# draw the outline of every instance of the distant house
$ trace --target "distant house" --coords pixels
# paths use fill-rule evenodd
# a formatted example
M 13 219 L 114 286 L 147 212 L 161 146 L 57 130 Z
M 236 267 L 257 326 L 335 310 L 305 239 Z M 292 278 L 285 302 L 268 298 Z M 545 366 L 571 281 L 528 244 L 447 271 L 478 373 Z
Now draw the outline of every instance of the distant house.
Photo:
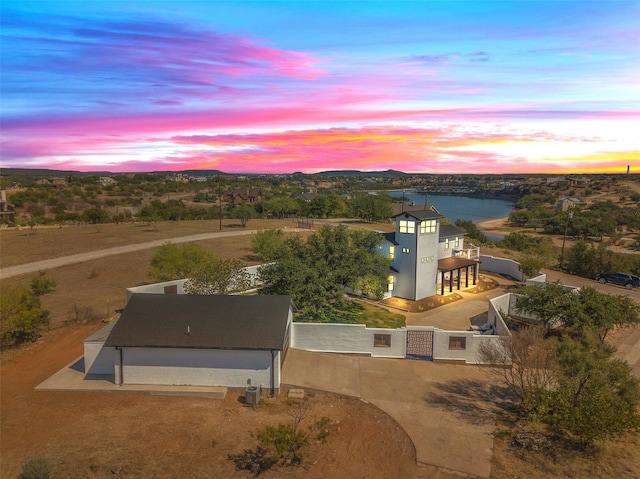
M 112 375 L 116 384 L 215 386 L 243 389 L 250 385 L 268 388 L 271 394 L 278 394 L 281 370 L 289 345 L 291 324 L 293 315 L 292 302 L 290 296 L 211 296 L 172 294 L 133 294 L 129 300 L 118 321 L 85 340 L 85 374 Z
M 67 185 L 66 183 L 66 179 L 61 177 L 52 177 L 50 178 L 44 178 L 37 181 L 36 184 L 43 186 L 53 186 L 57 189 L 61 190 L 65 189 Z
M 479 248 L 469 245 L 465 248 L 464 241 L 465 232 L 452 225 L 441 225 L 442 215 L 432 206 L 425 209 L 401 213 L 395 216 L 396 227 L 394 232 L 385 234 L 379 252 L 392 260 L 387 296 L 394 296 L 412 300 L 419 300 L 439 293 L 443 295 L 448 282 L 449 292 L 453 291 L 454 284 L 460 290 L 464 280 L 465 287 L 476 284 L 479 271 Z
M 316 198 L 317 196 L 318 195 L 314 192 L 306 192 L 298 194 L 293 198 L 297 200 L 299 199 L 305 202 L 310 202 Z
M 575 207 L 582 207 L 586 206 L 586 202 L 578 197 L 561 197 L 558 201 L 558 211 L 567 211 Z
M 256 204 L 261 200 L 262 196 L 261 190 L 256 188 L 235 188 L 224 193 L 228 202 L 235 204 L 247 203 L 252 204 Z
M 98 181 L 102 186 L 113 185 L 117 184 L 117 181 L 110 177 L 99 177 Z

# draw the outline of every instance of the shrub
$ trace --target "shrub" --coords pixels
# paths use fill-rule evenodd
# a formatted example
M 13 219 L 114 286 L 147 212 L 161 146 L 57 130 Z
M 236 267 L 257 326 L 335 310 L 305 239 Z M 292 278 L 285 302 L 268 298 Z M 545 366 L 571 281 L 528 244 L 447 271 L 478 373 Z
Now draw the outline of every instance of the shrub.
M 50 465 L 45 459 L 37 457 L 39 458 L 31 458 L 24 462 L 22 466 L 22 471 L 17 477 L 17 479 L 49 479 L 52 470 Z
M 45 272 L 41 271 L 38 275 L 32 279 L 31 284 L 31 291 L 37 296 L 41 296 L 52 291 L 58 283 L 54 279 L 47 276 Z

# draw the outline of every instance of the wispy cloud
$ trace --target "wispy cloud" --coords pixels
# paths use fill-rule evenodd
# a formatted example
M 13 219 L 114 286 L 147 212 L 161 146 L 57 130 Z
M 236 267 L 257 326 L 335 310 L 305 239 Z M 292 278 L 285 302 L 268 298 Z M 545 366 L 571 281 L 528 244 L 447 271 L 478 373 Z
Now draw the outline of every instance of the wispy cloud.
M 438 2 L 434 4 L 378 2 L 365 11 L 352 2 L 325 3 L 187 2 L 175 7 L 160 1 L 132 2 L 124 9 L 94 2 L 11 2 L 2 2 L 2 150 L 2 166 L 53 166 L 86 170 L 218 168 L 228 171 L 281 172 L 346 168 L 441 172 L 558 171 L 563 170 L 617 171 L 622 162 L 637 160 L 640 144 L 632 132 L 640 129 L 637 34 L 634 15 L 640 13 L 632 2 L 589 4 L 588 10 L 579 2 Z

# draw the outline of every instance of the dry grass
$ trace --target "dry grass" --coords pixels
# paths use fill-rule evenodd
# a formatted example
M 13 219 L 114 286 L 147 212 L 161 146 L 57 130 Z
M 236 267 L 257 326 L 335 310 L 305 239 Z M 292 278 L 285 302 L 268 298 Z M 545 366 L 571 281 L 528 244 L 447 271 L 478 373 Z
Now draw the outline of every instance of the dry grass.
M 256 427 L 256 416 L 238 405 L 233 395 L 225 402 L 188 398 L 165 398 L 131 395 L 80 393 L 35 393 L 32 388 L 82 353 L 82 339 L 98 328 L 99 324 L 82 324 L 47 332 L 44 341 L 18 350 L 2 352 L 2 477 L 15 477 L 23 460 L 41 454 L 55 465 L 56 477 L 112 477 L 111 469 L 117 466 L 121 477 L 248 477 L 233 470 L 226 458 L 227 452 L 237 452 L 251 441 L 248 431 Z M 325 413 L 337 421 L 330 444 L 313 452 L 307 467 L 302 470 L 278 472 L 278 477 L 299 477 L 320 478 L 363 477 L 452 478 L 445 473 L 415 466 L 410 441 L 395 422 L 375 408 L 358 401 L 325 396 L 318 402 L 318 413 Z M 52 327 L 88 316 L 105 317 L 124 305 L 125 288 L 148 282 L 147 269 L 154 249 L 57 268 L 48 273 L 59 282 L 55 291 L 42 297 L 44 307 L 52 312 Z M 499 422 L 494 447 L 492 479 L 595 478 L 640 478 L 640 437 L 626 437 L 586 454 L 568 450 L 554 450 L 553 454 L 513 448 L 507 435 L 512 425 Z M 128 225 L 111 225 L 39 230 L 33 235 L 26 235 L 26 231 L 1 231 L 2 266 L 127 244 L 217 230 L 217 222 L 160 223 L 157 231 L 152 227 Z M 237 257 L 248 263 L 253 262 L 249 235 L 205 241 L 198 243 L 224 257 Z M 248 229 L 272 228 L 277 223 L 252 221 Z M 28 281 L 33 275 L 3 280 L 2 286 Z M 278 420 L 280 413 L 275 411 L 264 417 Z

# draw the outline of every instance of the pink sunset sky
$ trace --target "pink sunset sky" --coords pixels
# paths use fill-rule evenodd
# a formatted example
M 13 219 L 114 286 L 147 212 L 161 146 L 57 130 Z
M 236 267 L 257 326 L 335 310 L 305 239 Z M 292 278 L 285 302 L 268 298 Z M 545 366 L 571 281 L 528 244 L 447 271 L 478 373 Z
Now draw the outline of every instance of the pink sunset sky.
M 89 171 L 135 172 L 198 169 L 213 169 L 231 173 L 284 173 L 347 169 L 373 171 L 389 169 L 423 173 L 626 173 L 627 166 L 640 167 L 640 80 L 639 3 L 630 1 L 474 2 L 161 2 L 2 2 L 1 168 L 44 168 Z

